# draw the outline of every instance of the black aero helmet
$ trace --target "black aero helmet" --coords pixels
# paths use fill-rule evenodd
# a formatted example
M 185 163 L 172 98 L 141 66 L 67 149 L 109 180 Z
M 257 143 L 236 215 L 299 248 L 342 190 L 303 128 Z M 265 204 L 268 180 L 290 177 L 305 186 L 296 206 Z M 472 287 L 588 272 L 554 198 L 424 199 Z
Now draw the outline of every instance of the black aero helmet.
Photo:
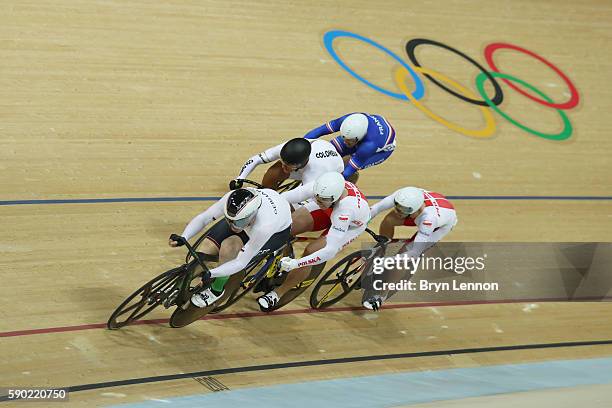
M 306 139 L 302 138 L 295 138 L 290 140 L 282 147 L 280 155 L 283 162 L 287 164 L 287 165 L 303 167 L 307 164 L 311 151 L 311 146 L 310 142 Z

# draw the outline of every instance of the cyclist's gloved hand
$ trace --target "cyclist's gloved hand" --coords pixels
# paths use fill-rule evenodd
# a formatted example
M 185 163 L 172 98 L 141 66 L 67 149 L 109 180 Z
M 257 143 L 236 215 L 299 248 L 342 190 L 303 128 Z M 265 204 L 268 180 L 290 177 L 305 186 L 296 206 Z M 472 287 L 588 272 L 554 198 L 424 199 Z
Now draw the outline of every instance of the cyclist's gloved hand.
M 288 257 L 283 257 L 280 261 L 280 267 L 281 271 L 290 271 L 297 268 L 298 266 L 298 261 L 295 259 Z
M 229 189 L 231 190 L 235 190 L 243 187 L 243 181 L 240 179 L 233 179 L 235 180 L 231 180 L 229 184 Z
M 171 234 L 169 238 L 169 246 L 174 247 L 176 247 L 183 246 L 186 242 L 185 238 L 179 235 L 175 234 Z

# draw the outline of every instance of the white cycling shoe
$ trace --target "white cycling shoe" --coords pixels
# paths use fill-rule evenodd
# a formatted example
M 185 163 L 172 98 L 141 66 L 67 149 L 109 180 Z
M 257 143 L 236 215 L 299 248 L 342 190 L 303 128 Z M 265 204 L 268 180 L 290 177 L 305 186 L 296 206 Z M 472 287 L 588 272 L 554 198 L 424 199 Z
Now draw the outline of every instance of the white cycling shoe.
M 203 308 L 207 307 L 211 305 L 216 301 L 224 295 L 224 290 L 220 295 L 215 295 L 210 288 L 209 288 L 201 292 L 194 294 L 191 299 L 191 303 L 198 307 Z
M 365 300 L 363 303 L 364 308 L 368 309 L 369 310 L 377 311 L 381 308 L 383 303 L 383 299 L 379 296 L 375 296 L 375 297 Z
M 270 311 L 277 305 L 280 299 L 277 293 L 273 290 L 259 297 L 257 301 L 260 307 L 260 310 L 265 312 Z

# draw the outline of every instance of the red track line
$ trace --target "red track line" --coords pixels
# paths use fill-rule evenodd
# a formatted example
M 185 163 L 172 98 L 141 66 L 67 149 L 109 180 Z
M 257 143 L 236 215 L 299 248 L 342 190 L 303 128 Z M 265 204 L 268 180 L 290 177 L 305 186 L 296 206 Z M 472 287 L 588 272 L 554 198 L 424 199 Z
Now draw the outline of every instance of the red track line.
M 213 315 L 208 315 L 198 320 L 222 320 L 238 318 L 246 318 L 272 316 L 298 314 L 340 312 L 355 311 L 369 312 L 360 306 L 350 306 L 322 309 L 303 309 L 281 310 L 270 313 L 262 312 L 241 312 Z M 468 305 L 495 304 L 523 303 L 542 302 L 568 301 L 568 298 L 546 298 L 544 299 L 491 300 L 483 301 L 432 302 L 424 303 L 390 304 L 386 305 L 382 309 L 398 309 L 411 308 L 457 306 Z M 26 336 L 38 334 L 54 333 L 106 328 L 106 323 L 83 324 L 82 325 L 54 327 L 14 331 L 0 332 L 0 337 L 11 337 Z M 152 319 L 148 320 L 140 320 L 132 323 L 131 325 L 155 324 L 164 324 L 168 323 L 169 319 Z M 612 300 L 612 297 L 585 297 L 581 298 L 572 299 L 572 301 Z

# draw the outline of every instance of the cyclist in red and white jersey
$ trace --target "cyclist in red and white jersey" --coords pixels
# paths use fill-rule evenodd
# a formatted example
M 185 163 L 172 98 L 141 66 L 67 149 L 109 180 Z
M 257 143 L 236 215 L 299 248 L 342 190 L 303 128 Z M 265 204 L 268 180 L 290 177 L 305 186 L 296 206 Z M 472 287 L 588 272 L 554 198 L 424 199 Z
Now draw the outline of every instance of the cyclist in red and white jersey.
M 418 230 L 412 239 L 416 242 L 437 242 L 450 232 L 457 222 L 457 217 L 453 204 L 441 194 L 413 187 L 407 187 L 398 190 L 372 206 L 371 211 L 371 219 L 375 218 L 379 213 L 395 207 L 395 211 L 389 212 L 382 221 L 379 233 L 389 238 L 393 238 L 395 226 L 417 226 Z
M 395 227 L 400 226 L 416 226 L 419 230 L 406 242 L 412 242 L 405 254 L 409 257 L 418 257 L 437 242 L 447 235 L 457 223 L 457 216 L 453 205 L 446 197 L 441 194 L 414 187 L 406 187 L 396 191 L 371 207 L 371 220 L 382 212 L 394 208 L 394 210 L 387 213 L 380 226 L 379 234 L 393 239 Z M 382 304 L 383 298 L 376 297 L 362 302 L 365 308 L 377 310 Z

